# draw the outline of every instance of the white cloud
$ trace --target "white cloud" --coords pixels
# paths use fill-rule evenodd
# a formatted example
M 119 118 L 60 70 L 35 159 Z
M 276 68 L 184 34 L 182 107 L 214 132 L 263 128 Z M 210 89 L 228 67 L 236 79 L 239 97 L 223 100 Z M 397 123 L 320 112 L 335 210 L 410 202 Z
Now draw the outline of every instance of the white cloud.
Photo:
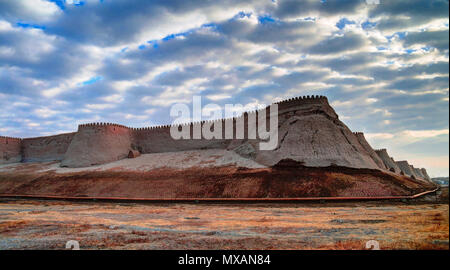
M 86 104 L 86 108 L 92 110 L 100 110 L 109 109 L 115 107 L 115 105 L 111 104 L 103 103 L 105 104 Z
M 44 22 L 48 21 L 61 14 L 61 11 L 55 3 L 49 1 L 43 0 L 32 0 L 34 1 L 26 0 L 15 0 L 13 1 L 5 1 L 5 3 L 0 3 L 0 9 L 5 9 L 3 10 L 7 13 L 7 17 L 12 17 L 21 20 L 25 18 L 32 21 L 37 22 Z
M 46 107 L 42 107 L 44 108 L 35 109 L 34 112 L 36 115 L 37 116 L 43 118 L 47 118 L 55 115 L 59 112 Z
M 108 96 L 102 98 L 100 98 L 106 102 L 117 103 L 123 102 L 122 101 L 124 100 L 123 96 L 122 96 L 118 94 L 115 94 Z
M 395 135 L 390 133 L 365 133 L 365 138 L 369 140 L 374 139 L 391 139 L 395 137 Z
M 407 137 L 418 138 L 429 138 L 441 135 L 448 135 L 449 133 L 449 129 L 444 129 L 440 130 L 406 130 L 402 132 L 402 136 L 403 135 Z

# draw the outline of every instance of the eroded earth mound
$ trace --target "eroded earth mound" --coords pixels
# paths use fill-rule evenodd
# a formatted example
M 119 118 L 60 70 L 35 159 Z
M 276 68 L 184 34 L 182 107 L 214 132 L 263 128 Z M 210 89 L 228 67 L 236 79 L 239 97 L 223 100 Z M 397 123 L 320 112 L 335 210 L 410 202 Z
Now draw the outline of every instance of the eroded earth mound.
M 155 168 L 158 164 L 144 163 L 153 158 L 170 158 L 170 154 L 158 155 L 148 154 L 138 158 L 143 166 L 139 167 L 129 164 L 118 162 L 114 163 L 115 167 L 98 166 L 90 170 L 72 169 L 60 169 L 56 163 L 10 165 L 2 168 L 0 175 L 0 194 L 51 195 L 74 197 L 115 197 L 161 199 L 200 198 L 287 198 L 310 197 L 367 197 L 412 195 L 435 188 L 434 184 L 429 182 L 375 169 L 358 169 L 339 166 L 317 167 L 307 167 L 296 161 L 289 159 L 283 160 L 273 166 L 263 167 L 253 163 L 242 163 L 244 160 L 232 160 L 236 156 L 206 155 L 197 163 L 191 163 L 191 167 L 163 166 Z M 192 152 L 188 152 L 184 157 L 192 156 Z M 145 166 L 154 167 L 148 171 Z M 242 168 L 239 164 L 247 166 Z
M 398 162 L 388 155 L 386 149 L 373 150 L 361 132 L 353 132 L 342 122 L 324 96 L 308 96 L 295 98 L 273 104 L 267 108 L 277 108 L 277 129 L 278 133 L 276 148 L 271 150 L 260 150 L 260 143 L 267 139 L 250 137 L 250 133 L 258 129 L 260 114 L 269 113 L 269 109 L 247 113 L 231 120 L 235 124 L 241 120 L 246 130 L 243 138 L 186 139 L 176 140 L 171 137 L 170 126 L 143 128 L 131 128 L 116 124 L 99 123 L 80 125 L 77 132 L 52 136 L 27 139 L 0 137 L 0 194 L 13 194 L 81 196 L 165 198 L 272 198 L 344 196 L 385 196 L 410 195 L 435 188 L 425 169 L 415 168 L 406 161 Z M 226 119 L 213 122 L 200 122 L 183 125 L 192 135 L 197 126 L 224 124 Z M 258 119 L 254 127 L 250 119 Z

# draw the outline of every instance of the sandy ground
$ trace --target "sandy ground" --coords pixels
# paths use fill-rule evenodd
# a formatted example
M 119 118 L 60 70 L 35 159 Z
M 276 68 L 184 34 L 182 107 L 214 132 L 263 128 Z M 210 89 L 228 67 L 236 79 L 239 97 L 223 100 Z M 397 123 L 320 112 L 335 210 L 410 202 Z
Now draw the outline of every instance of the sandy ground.
M 64 249 L 67 241 L 72 240 L 78 241 L 81 249 L 365 249 L 366 240 L 377 240 L 381 249 L 449 249 L 449 204 L 431 204 L 427 203 L 415 204 L 367 202 L 363 203 L 315 204 L 153 204 L 77 202 L 2 199 L 0 203 L 0 249 Z
M 428 182 L 417 181 L 406 177 L 391 174 L 377 170 L 365 169 L 358 169 L 334 166 L 324 168 L 306 167 L 291 160 L 286 160 L 273 167 L 253 169 L 233 166 L 223 167 L 195 167 L 184 169 L 161 168 L 148 171 L 113 169 L 102 171 L 86 171 L 67 173 L 57 173 L 53 171 L 37 172 L 43 168 L 46 164 L 23 164 L 8 172 L 0 172 L 0 194 L 29 195 L 48 195 L 76 197 L 112 197 L 161 199 L 186 198 L 290 198 L 313 197 L 367 197 L 411 195 L 434 189 L 435 185 Z
M 236 166 L 248 168 L 264 168 L 266 167 L 249 159 L 244 158 L 233 151 L 229 151 L 221 149 L 208 149 L 210 150 L 192 151 L 186 151 L 162 153 L 145 154 L 133 159 L 125 159 L 105 164 L 82 168 L 64 168 L 60 167 L 60 162 L 28 163 L 26 164 L 20 163 L 0 165 L 0 172 L 8 172 L 16 170 L 21 170 L 29 168 L 33 164 L 40 167 L 38 172 L 42 172 L 53 171 L 59 174 L 81 172 L 104 171 L 134 171 L 143 172 L 161 168 L 183 169 L 195 167 L 209 167 Z

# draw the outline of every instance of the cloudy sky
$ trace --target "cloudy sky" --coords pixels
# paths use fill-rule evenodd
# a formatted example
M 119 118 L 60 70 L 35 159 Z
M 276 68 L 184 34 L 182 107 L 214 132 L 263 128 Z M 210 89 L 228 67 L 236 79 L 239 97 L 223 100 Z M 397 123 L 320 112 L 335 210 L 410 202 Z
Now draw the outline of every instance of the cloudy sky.
M 385 147 L 396 160 L 407 159 L 417 167 L 427 167 L 431 176 L 448 176 L 449 150 L 449 25 L 448 0 L 375 1 L 353 0 L 292 1 L 282 0 L 235 1 L 173 0 L 148 1 L 126 0 L 0 0 L 0 135 L 26 137 L 74 131 L 81 122 L 114 122 L 136 127 L 166 124 L 171 120 L 168 113 L 172 102 L 191 102 L 193 95 L 201 95 L 204 103 L 268 104 L 281 99 L 302 95 L 326 95 L 341 118 L 353 131 L 363 131 L 375 149 Z

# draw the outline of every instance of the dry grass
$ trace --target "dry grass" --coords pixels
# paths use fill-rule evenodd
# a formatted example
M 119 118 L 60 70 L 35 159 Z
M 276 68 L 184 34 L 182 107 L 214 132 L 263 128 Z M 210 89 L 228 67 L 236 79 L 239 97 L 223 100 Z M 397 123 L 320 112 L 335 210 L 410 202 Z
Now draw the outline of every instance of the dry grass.
M 339 241 L 335 243 L 319 246 L 318 249 L 323 250 L 361 250 L 365 249 L 365 241 L 355 240 L 349 240 L 345 241 Z
M 31 222 L 20 220 L 12 220 L 14 221 L 10 221 L 2 222 L 0 224 L 0 234 L 6 234 L 6 233 L 21 229 Z
M 8 248 L 42 248 L 59 249 L 64 247 L 65 241 L 72 239 L 79 241 L 82 249 L 359 249 L 365 249 L 365 242 L 372 239 L 379 241 L 381 249 L 448 249 L 449 225 L 448 204 L 426 204 L 408 205 L 399 203 L 395 204 L 363 203 L 305 204 L 253 204 L 249 205 L 237 204 L 145 204 L 77 203 L 44 201 L 36 202 L 11 200 L 0 204 L 0 226 L 1 242 L 8 243 L 9 239 L 24 239 L 23 243 L 18 246 L 13 241 Z

